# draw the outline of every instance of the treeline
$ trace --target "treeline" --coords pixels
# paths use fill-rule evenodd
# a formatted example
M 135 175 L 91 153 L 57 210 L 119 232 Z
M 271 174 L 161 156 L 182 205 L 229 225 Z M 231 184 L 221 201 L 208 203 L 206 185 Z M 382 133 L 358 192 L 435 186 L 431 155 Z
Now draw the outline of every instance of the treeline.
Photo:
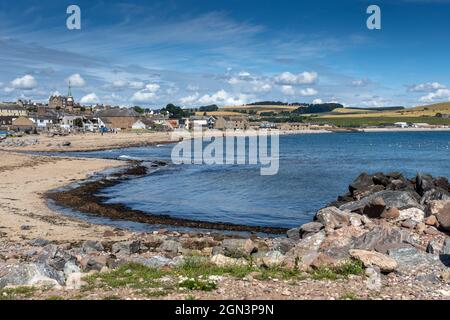
M 330 112 L 337 108 L 343 108 L 343 105 L 338 103 L 324 103 L 322 104 L 310 104 L 304 107 L 301 107 L 293 111 L 295 113 L 302 114 L 321 113 Z
M 300 103 L 296 102 L 292 103 L 288 103 L 279 101 L 259 101 L 261 102 L 257 102 L 246 104 L 244 105 L 249 106 L 253 106 L 266 105 L 288 106 L 301 106 L 308 105 L 305 103 Z

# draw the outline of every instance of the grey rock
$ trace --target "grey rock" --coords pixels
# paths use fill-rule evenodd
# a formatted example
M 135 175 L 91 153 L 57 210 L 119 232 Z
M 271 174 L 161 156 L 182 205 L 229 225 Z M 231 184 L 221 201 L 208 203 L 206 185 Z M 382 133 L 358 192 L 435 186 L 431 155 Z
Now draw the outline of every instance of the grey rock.
M 442 254 L 445 255 L 449 255 L 450 257 L 450 238 L 448 237 L 447 237 L 444 242 L 444 244 L 442 250 Z
M 446 268 L 445 264 L 441 261 L 440 256 L 426 253 L 427 252 L 420 251 L 411 245 L 410 247 L 399 248 L 393 249 L 388 250 L 388 255 L 395 259 L 399 266 L 399 271 L 410 272 L 420 270 L 426 270 L 431 267 L 442 268 Z
M 35 238 L 37 239 L 30 240 L 28 243 L 33 246 L 37 246 L 42 247 L 47 246 L 50 242 L 51 241 L 41 238 Z
M 180 252 L 182 248 L 181 244 L 177 241 L 173 240 L 164 240 L 160 246 L 160 249 L 167 252 L 177 253 Z
M 81 269 L 74 263 L 76 262 L 69 261 L 65 264 L 64 269 L 64 275 L 66 279 L 72 274 L 75 273 L 80 273 L 81 271 Z
M 162 256 L 154 256 L 149 258 L 137 257 L 132 259 L 133 262 L 136 263 L 144 265 L 148 267 L 156 268 L 160 268 L 166 266 L 170 266 L 174 265 L 174 264 L 173 260 Z
M 416 281 L 432 283 L 433 284 L 439 284 L 441 283 L 441 279 L 436 274 L 432 274 L 425 274 L 416 276 L 415 279 Z
M 82 245 L 82 250 L 84 253 L 99 252 L 104 251 L 104 248 L 101 242 L 100 241 L 88 240 L 86 241 L 84 241 Z
M 355 239 L 352 247 L 356 249 L 370 250 L 374 250 L 378 247 L 388 244 L 398 244 L 402 243 L 405 239 L 404 235 L 399 229 L 387 226 L 376 226 L 370 231 Z
M 434 184 L 432 176 L 420 173 L 418 173 L 416 177 L 416 191 L 421 195 L 422 195 L 427 191 L 432 189 L 435 187 Z
M 288 230 L 287 233 L 287 237 L 291 239 L 296 240 L 300 239 L 300 229 L 298 226 L 297 228 L 293 228 Z
M 80 263 L 82 267 L 85 271 L 89 271 L 94 270 L 98 271 L 102 270 L 103 267 L 107 266 L 108 262 L 108 258 L 105 256 L 90 256 L 83 258 Z
M 401 191 L 385 190 L 373 194 L 366 197 L 360 200 L 351 202 L 343 205 L 338 208 L 344 210 L 348 210 L 354 212 L 362 213 L 364 208 L 375 198 L 382 198 L 384 201 L 387 207 L 395 207 L 400 210 L 409 208 L 413 207 L 417 208 L 424 209 L 422 205 L 418 201 L 420 200 L 417 194 L 409 191 Z
M 334 229 L 349 225 L 349 215 L 345 212 L 335 207 L 328 207 L 322 209 L 317 212 L 315 217 L 317 222 L 321 223 L 324 227 Z
M 431 239 L 428 243 L 427 245 L 426 252 L 432 254 L 439 255 L 442 250 L 442 244 L 438 241 L 434 239 Z
M 115 243 L 112 246 L 112 252 L 116 254 L 123 254 L 127 255 L 139 252 L 140 248 L 140 241 L 136 240 L 132 240 L 128 241 L 124 241 Z
M 59 272 L 47 265 L 43 264 L 30 263 L 12 264 L 0 263 L 0 289 L 1 289 L 7 286 L 24 286 L 29 285 L 31 286 L 48 285 L 52 286 L 65 284 L 63 274 Z
M 275 251 L 279 251 L 283 254 L 285 254 L 291 249 L 295 246 L 296 242 L 295 240 L 284 238 L 277 238 L 273 240 L 272 244 L 271 249 Z
M 420 201 L 421 205 L 426 205 L 432 201 L 435 200 L 450 200 L 450 196 L 449 192 L 439 188 L 429 190 L 424 193 Z
M 252 254 L 253 253 L 257 252 L 257 248 L 251 239 L 224 239 L 222 243 L 222 248 L 224 249 L 224 253 L 225 255 L 230 257 L 237 258 L 248 256 Z
M 304 224 L 299 228 L 299 230 L 301 239 L 302 238 L 304 238 L 310 235 L 318 232 L 324 228 L 324 226 L 322 223 L 318 222 L 311 222 Z

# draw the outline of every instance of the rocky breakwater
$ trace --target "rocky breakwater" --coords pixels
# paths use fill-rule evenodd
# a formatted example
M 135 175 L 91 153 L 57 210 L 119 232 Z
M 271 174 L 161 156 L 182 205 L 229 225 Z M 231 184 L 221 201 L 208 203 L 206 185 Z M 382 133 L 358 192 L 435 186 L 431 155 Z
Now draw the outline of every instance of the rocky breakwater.
M 12 242 L 4 238 L 0 243 L 0 292 L 19 286 L 50 288 L 59 295 L 76 297 L 75 292 L 89 294 L 87 288 L 95 291 L 88 298 L 104 298 L 112 294 L 138 298 L 154 297 L 162 292 L 148 291 L 142 297 L 142 290 L 154 290 L 156 286 L 165 288 L 163 295 L 183 299 L 182 290 L 213 290 L 203 298 L 217 297 L 244 298 L 254 295 L 276 298 L 336 298 L 350 291 L 365 298 L 450 298 L 450 224 L 450 187 L 447 179 L 421 174 L 410 180 L 397 173 L 371 175 L 361 174 L 349 187 L 349 192 L 316 213 L 313 221 L 288 231 L 287 236 L 271 237 L 225 235 L 220 231 L 202 232 L 177 232 L 163 229 L 149 233 L 135 233 L 120 229 L 107 230 L 99 239 L 80 242 L 51 242 L 45 239 L 35 239 Z M 330 279 L 341 279 L 335 284 L 330 284 Z M 300 281 L 294 286 L 291 281 Z M 287 281 L 278 281 L 287 277 Z
M 314 221 L 288 231 L 288 238 L 296 241 L 294 248 L 287 252 L 285 262 L 290 263 L 301 261 L 302 268 L 310 268 L 322 264 L 338 264 L 348 259 L 358 259 L 367 269 L 367 274 L 385 274 L 396 273 L 400 275 L 407 275 L 419 281 L 429 281 L 446 285 L 450 284 L 450 239 L 448 235 L 450 231 L 450 186 L 448 180 L 442 177 L 435 178 L 426 174 L 419 174 L 413 179 L 407 179 L 399 173 L 377 173 L 371 175 L 364 173 L 349 185 L 349 191 L 327 207 L 317 211 Z

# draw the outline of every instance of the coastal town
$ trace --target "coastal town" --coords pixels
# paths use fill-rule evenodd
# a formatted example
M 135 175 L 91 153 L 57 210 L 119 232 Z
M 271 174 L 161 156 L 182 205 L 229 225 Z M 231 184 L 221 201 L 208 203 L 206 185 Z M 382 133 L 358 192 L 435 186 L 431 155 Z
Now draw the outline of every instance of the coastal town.
M 51 94 L 47 103 L 19 99 L 15 102 L 0 102 L 0 139 L 19 134 L 40 134 L 67 135 L 73 133 L 161 132 L 168 132 L 179 129 L 190 130 L 197 127 L 207 130 L 228 130 L 243 131 L 251 129 L 278 130 L 285 132 L 308 132 L 315 131 L 344 132 L 367 131 L 383 129 L 447 129 L 450 122 L 450 105 L 439 106 L 434 114 L 426 113 L 426 117 L 420 113 L 413 115 L 415 108 L 410 109 L 401 107 L 384 108 L 379 110 L 371 109 L 346 108 L 340 104 L 311 104 L 272 102 L 262 102 L 241 106 L 218 107 L 217 105 L 202 106 L 194 108 L 183 108 L 170 104 L 161 108 L 123 107 L 100 104 L 84 106 L 76 102 L 69 83 L 67 96 Z M 370 119 L 366 125 L 360 119 Z M 378 119 L 378 123 L 370 124 L 373 119 Z M 400 121 L 403 117 L 408 121 Z M 425 111 L 430 108 L 422 107 Z

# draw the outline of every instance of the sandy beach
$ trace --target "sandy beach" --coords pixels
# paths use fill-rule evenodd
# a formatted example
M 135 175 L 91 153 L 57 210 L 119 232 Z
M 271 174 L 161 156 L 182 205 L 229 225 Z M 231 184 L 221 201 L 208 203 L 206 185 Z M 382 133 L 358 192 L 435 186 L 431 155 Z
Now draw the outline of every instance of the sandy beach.
M 93 225 L 71 218 L 62 215 L 52 210 L 48 207 L 43 195 L 49 190 L 64 186 L 75 181 L 81 180 L 96 172 L 109 168 L 124 165 L 124 162 L 108 160 L 92 159 L 80 159 L 36 156 L 0 151 L 0 190 L 0 235 L 10 240 L 22 240 L 42 237 L 48 239 L 58 241 L 66 241 L 97 238 L 108 228 L 97 225 Z
M 177 142 L 180 135 L 169 132 L 121 132 L 116 134 L 108 133 L 102 135 L 98 133 L 71 134 L 67 136 L 56 136 L 52 137 L 45 134 L 35 135 L 27 135 L 22 137 L 8 138 L 13 143 L 10 145 L 0 144 L 0 150 L 28 152 L 67 152 L 90 151 L 116 149 L 130 147 L 149 146 L 153 145 Z M 204 137 L 220 137 L 226 135 L 239 136 L 253 134 L 258 134 L 258 131 L 237 131 L 225 133 L 221 131 L 213 130 L 204 131 Z M 323 130 L 293 130 L 291 131 L 278 131 L 279 135 L 313 134 L 330 133 L 329 131 Z M 69 141 L 71 145 L 63 145 Z

